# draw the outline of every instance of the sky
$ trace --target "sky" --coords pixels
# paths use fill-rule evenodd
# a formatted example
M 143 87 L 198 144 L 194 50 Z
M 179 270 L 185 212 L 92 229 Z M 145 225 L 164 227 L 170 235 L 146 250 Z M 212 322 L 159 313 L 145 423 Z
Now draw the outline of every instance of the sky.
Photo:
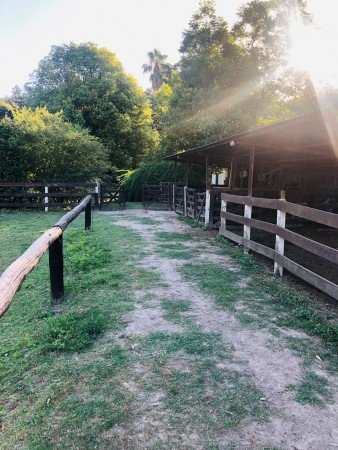
M 150 87 L 149 76 L 142 74 L 141 66 L 147 59 L 147 52 L 155 48 L 168 55 L 168 61 L 175 64 L 179 59 L 179 48 L 183 30 L 187 28 L 190 19 L 194 11 L 198 8 L 199 0 L 26 0 L 0 0 L 0 97 L 10 95 L 12 88 L 17 84 L 22 87 L 43 57 L 48 54 L 52 45 L 68 44 L 70 42 L 81 43 L 90 41 L 115 53 L 128 73 L 134 76 L 145 90 Z M 336 43 L 338 39 L 338 28 L 336 22 L 338 10 L 338 0 L 308 0 L 308 9 L 313 15 L 318 27 L 322 31 L 320 38 L 312 39 L 311 46 L 304 50 L 304 46 L 311 41 L 311 37 L 306 37 L 300 33 L 298 37 L 300 45 L 295 54 L 297 61 L 302 60 L 304 66 L 311 63 L 314 70 L 326 64 L 329 53 L 334 54 L 331 59 L 337 58 Z M 243 4 L 245 0 L 216 0 L 217 13 L 225 18 L 230 25 L 234 23 L 239 6 Z M 314 60 L 315 50 L 316 46 L 321 59 L 318 65 Z M 323 51 L 322 42 L 326 41 L 325 52 Z

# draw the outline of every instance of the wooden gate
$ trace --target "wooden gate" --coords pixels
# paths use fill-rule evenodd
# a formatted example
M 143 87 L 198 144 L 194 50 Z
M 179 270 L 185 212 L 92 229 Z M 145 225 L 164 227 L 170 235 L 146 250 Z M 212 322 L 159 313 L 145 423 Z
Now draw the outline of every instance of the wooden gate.
M 113 184 L 109 185 L 100 185 L 100 209 L 104 209 L 108 207 L 115 206 L 121 208 L 125 208 L 125 191 L 124 186 L 117 184 Z
M 176 186 L 175 184 L 174 191 L 174 209 L 176 213 L 180 214 L 184 214 L 184 191 L 185 193 L 184 187 Z
M 144 208 L 148 208 L 152 204 L 156 205 L 163 206 L 167 209 L 172 209 L 172 197 L 173 183 L 169 182 L 162 182 L 158 185 L 153 185 L 143 184 L 142 189 L 142 203 Z

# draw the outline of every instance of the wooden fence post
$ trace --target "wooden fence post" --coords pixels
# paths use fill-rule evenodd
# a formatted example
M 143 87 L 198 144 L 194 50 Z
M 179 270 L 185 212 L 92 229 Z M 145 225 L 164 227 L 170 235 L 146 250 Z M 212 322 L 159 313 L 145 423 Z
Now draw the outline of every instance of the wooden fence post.
M 99 206 L 99 183 L 96 183 L 95 190 L 95 205 L 97 209 Z
M 48 186 L 45 186 L 44 190 L 45 192 L 45 194 L 48 194 L 49 193 L 49 189 Z M 49 198 L 47 195 L 44 199 L 44 202 L 48 204 L 49 202 Z M 48 212 L 48 207 L 49 206 L 45 207 L 45 212 Z
M 222 199 L 221 200 L 221 212 L 226 212 L 227 210 L 227 201 Z M 222 230 L 226 230 L 226 219 L 222 217 L 220 223 L 221 221 L 220 227 Z
M 89 202 L 85 209 L 85 229 L 90 229 L 92 224 L 92 215 L 91 206 L 91 202 Z
M 193 213 L 194 217 L 194 220 L 196 220 L 198 216 L 197 207 L 197 189 L 194 189 L 194 215 Z
M 278 234 L 278 230 L 277 229 L 275 244 L 275 252 L 282 256 L 284 256 L 284 246 L 285 242 L 284 238 L 280 237 Z M 277 226 L 283 228 L 285 228 L 286 222 L 286 212 L 281 211 L 277 208 Z M 274 264 L 274 272 L 275 274 L 279 273 L 280 276 L 283 276 L 283 266 L 279 264 L 275 261 Z M 285 191 L 281 191 L 281 196 L 280 200 L 285 202 Z
M 55 304 L 61 303 L 64 295 L 64 286 L 63 253 L 63 242 L 62 235 L 49 247 L 49 263 L 50 273 L 51 291 L 52 303 Z
M 205 207 L 205 226 L 208 226 L 210 222 L 210 190 L 206 190 Z
M 174 182 L 173 187 L 173 209 L 176 213 L 176 187 Z
M 250 240 L 251 236 L 251 228 L 249 225 L 245 225 L 244 223 L 243 233 L 244 243 L 244 253 L 248 254 L 249 252 L 249 250 L 247 246 L 246 245 L 245 240 Z M 244 217 L 250 219 L 252 215 L 252 206 L 246 205 L 245 203 L 244 213 Z
M 183 212 L 184 216 L 187 216 L 187 188 L 188 190 L 187 186 L 184 186 L 183 195 Z

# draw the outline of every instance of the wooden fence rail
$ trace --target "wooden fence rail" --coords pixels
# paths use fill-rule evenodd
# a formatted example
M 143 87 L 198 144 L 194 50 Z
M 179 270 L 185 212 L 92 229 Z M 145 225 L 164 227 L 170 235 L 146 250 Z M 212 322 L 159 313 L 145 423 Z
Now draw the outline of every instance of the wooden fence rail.
M 338 250 L 303 236 L 286 228 L 286 214 L 288 214 L 320 224 L 338 229 L 338 215 L 331 213 L 288 202 L 284 199 L 269 199 L 234 195 L 222 193 L 221 222 L 219 234 L 243 246 L 245 252 L 251 250 L 263 255 L 274 261 L 274 272 L 283 275 L 283 268 L 324 292 L 338 301 L 338 285 L 309 270 L 284 256 L 284 247 L 285 241 L 331 262 L 338 264 Z M 251 228 L 267 232 L 275 235 L 275 249 L 271 248 L 251 240 Z M 275 210 L 277 215 L 275 224 L 252 218 L 252 206 Z M 227 211 L 228 203 L 244 205 L 244 217 Z M 243 225 L 243 236 L 237 234 L 227 229 L 227 220 Z
M 98 183 L 0 183 L 0 208 L 13 208 L 17 209 L 26 208 L 44 208 L 47 212 L 49 207 L 73 207 L 77 205 L 88 195 L 93 195 L 96 205 L 98 205 L 98 195 L 99 187 Z
M 37 265 L 45 253 L 49 248 L 49 262 L 50 270 L 51 292 L 53 303 L 58 303 L 62 300 L 64 293 L 63 264 L 63 256 L 62 237 L 63 233 L 69 224 L 83 211 L 85 211 L 85 229 L 91 228 L 91 208 L 92 196 L 88 195 L 83 201 L 71 211 L 65 215 L 52 227 L 48 230 L 39 238 L 18 258 L 3 272 L 0 278 L 0 317 L 7 311 L 13 300 L 15 295 L 19 290 L 26 277 Z

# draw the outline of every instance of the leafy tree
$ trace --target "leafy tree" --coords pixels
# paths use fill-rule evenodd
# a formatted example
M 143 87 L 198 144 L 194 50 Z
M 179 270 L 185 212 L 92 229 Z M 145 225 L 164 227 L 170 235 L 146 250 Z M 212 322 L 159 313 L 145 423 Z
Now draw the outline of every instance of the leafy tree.
M 0 120 L 0 179 L 5 182 L 22 182 L 31 181 L 42 182 L 63 181 L 67 182 L 89 181 L 101 176 L 109 169 L 107 149 L 96 138 L 89 135 L 88 131 L 82 129 L 63 120 L 60 113 L 52 114 L 45 108 L 38 108 L 34 111 L 8 103 L 0 102 L 0 110 L 5 112 Z
M 236 36 L 255 59 L 257 62 L 262 75 L 266 76 L 283 66 L 287 65 L 288 57 L 291 41 L 291 29 L 295 21 L 301 21 L 305 24 L 311 23 L 313 17 L 306 11 L 307 0 L 251 0 L 239 9 L 239 19 L 234 26 L 234 32 Z
M 211 0 L 206 0 L 201 3 L 197 12 L 193 15 L 188 27 L 184 32 L 180 51 L 182 55 L 179 74 L 171 82 L 173 91 L 168 112 L 162 120 L 166 126 L 163 137 L 162 148 L 163 153 L 172 153 L 201 145 L 229 134 L 237 132 L 250 126 L 252 122 L 248 109 L 244 107 L 244 103 L 252 94 L 255 84 L 256 71 L 252 60 L 246 51 L 235 42 L 235 38 L 224 19 L 216 15 L 215 2 Z
M 71 122 L 87 128 L 92 135 L 99 137 L 109 150 L 110 160 L 112 164 L 120 168 L 136 167 L 145 156 L 153 151 L 157 144 L 158 135 L 152 128 L 151 110 L 145 94 L 132 77 L 126 75 L 116 55 L 104 48 L 98 48 L 94 43 L 76 44 L 72 43 L 68 45 L 53 46 L 50 53 L 40 62 L 38 67 L 25 87 L 26 99 L 26 105 L 32 107 L 41 107 L 45 106 L 53 113 L 62 111 L 65 118 Z
M 173 69 L 172 65 L 166 62 L 167 55 L 162 54 L 158 49 L 154 48 L 154 50 L 147 53 L 148 58 L 148 62 L 143 64 L 142 68 L 144 73 L 150 73 L 150 80 L 152 84 L 152 91 L 154 92 L 161 88 L 162 83 L 167 83 L 170 79 L 171 74 Z
M 173 91 L 171 86 L 166 83 L 163 83 L 160 88 L 153 93 L 150 98 L 150 103 L 151 103 L 154 126 L 160 133 L 163 129 L 163 118 L 169 111 L 170 105 L 170 101 Z

